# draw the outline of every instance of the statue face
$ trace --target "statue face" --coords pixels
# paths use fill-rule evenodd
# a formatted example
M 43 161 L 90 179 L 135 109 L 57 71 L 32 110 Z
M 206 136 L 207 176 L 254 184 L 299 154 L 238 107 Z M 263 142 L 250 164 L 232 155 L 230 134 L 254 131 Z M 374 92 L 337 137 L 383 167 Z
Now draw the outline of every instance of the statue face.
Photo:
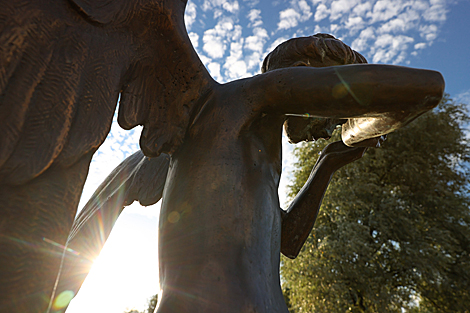
M 290 143 L 297 143 L 303 141 L 312 141 L 320 139 L 328 139 L 331 137 L 334 130 L 337 126 L 343 124 L 347 120 L 335 119 L 327 119 L 311 117 L 307 117 L 289 116 L 284 123 L 284 127 Z M 296 61 L 289 67 L 301 66 L 314 67 L 319 67 L 338 66 L 343 64 L 333 60 L 326 56 L 322 62 L 315 59 L 303 58 Z

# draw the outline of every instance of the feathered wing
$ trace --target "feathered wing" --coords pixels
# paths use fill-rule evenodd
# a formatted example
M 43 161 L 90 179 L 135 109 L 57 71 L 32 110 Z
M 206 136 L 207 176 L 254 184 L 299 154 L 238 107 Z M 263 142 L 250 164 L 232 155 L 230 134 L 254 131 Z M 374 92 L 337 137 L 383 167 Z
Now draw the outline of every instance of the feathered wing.
M 142 152 L 138 151 L 124 161 L 105 179 L 76 218 L 69 237 L 58 288 L 58 292 L 69 290 L 77 292 L 87 275 L 94 260 L 99 254 L 113 227 L 124 207 L 137 200 L 144 206 L 148 206 L 157 202 L 161 199 L 169 165 L 170 157 L 164 153 L 155 158 L 146 158 Z
M 0 0 L 0 199 L 0 250 L 9 252 L 0 258 L 0 312 L 45 312 L 51 297 L 60 262 L 61 246 L 65 244 L 76 210 L 92 154 L 105 139 L 110 127 L 120 90 L 129 52 L 124 43 L 124 52 L 116 41 L 106 40 L 106 32 L 91 23 L 65 0 L 14 1 Z
M 69 8 L 70 4 L 64 1 L 35 1 L 23 2 L 20 7 L 17 1 L 1 1 L 0 70 L 0 134 L 0 183 L 11 185 L 22 185 L 33 179 L 45 171 L 54 163 L 61 163 L 67 167 L 76 162 L 81 156 L 97 148 L 105 138 L 110 126 L 120 90 L 122 68 L 126 63 L 126 54 L 118 51 L 120 46 L 112 40 L 99 40 L 106 34 L 97 30 L 76 12 Z M 70 136 L 78 132 L 79 136 Z
M 213 81 L 192 47 L 184 25 L 184 12 L 186 0 L 0 0 L 0 199 L 0 250 L 10 252 L 0 260 L 0 313 L 45 312 L 53 297 L 53 289 L 60 263 L 61 250 L 69 234 L 92 155 L 105 139 L 109 131 L 118 99 L 121 94 L 119 122 L 126 129 L 143 124 L 142 149 L 148 155 L 156 156 L 160 152 L 173 151 L 182 140 L 202 89 Z

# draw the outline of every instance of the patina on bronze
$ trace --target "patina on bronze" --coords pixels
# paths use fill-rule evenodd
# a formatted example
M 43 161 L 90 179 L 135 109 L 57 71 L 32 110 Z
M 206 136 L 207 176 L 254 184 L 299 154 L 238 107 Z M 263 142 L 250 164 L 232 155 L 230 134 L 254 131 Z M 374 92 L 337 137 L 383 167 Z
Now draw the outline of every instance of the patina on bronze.
M 137 199 L 147 203 L 155 202 L 162 196 L 162 205 L 159 229 L 159 263 L 161 291 L 157 312 L 287 312 L 280 286 L 279 269 L 280 251 L 292 259 L 298 254 L 314 224 L 323 195 L 334 172 L 339 168 L 361 157 L 367 146 L 375 146 L 383 140 L 382 133 L 368 132 L 354 149 L 339 142 L 328 145 L 323 151 L 306 184 L 286 211 L 280 209 L 277 192 L 281 170 L 281 132 L 284 123 L 292 141 L 313 140 L 330 136 L 332 128 L 348 120 L 359 118 L 381 118 L 405 111 L 410 113 L 402 125 L 437 105 L 443 95 L 444 81 L 438 72 L 385 65 L 346 65 L 352 63 L 366 63 L 362 56 L 331 36 L 320 34 L 315 36 L 290 40 L 282 44 L 267 57 L 263 65 L 263 74 L 223 84 L 212 81 L 203 88 L 181 144 L 172 151 L 170 162 L 166 156 L 147 160 L 140 151 L 128 159 L 105 181 L 77 220 L 68 244 L 73 250 L 98 252 L 104 242 L 90 242 L 99 214 L 111 217 L 104 232 L 108 234 L 122 207 Z M 65 259 L 64 272 L 58 290 L 78 289 L 85 275 L 73 275 L 90 264 L 80 265 L 80 258 L 70 256 Z M 144 166 L 168 175 L 153 175 L 155 189 L 137 180 Z M 318 119 L 312 123 L 304 118 L 305 113 Z M 110 198 L 109 203 L 99 203 L 96 198 Z M 118 201 L 116 196 L 122 192 L 127 196 Z M 120 182 L 124 182 L 123 188 L 118 188 Z
M 184 26 L 185 0 L 30 0 L 20 1 L 0 0 L 0 271 L 0 312 L 17 313 L 44 313 L 50 304 L 64 246 L 71 228 L 92 155 L 104 140 L 109 131 L 119 95 L 121 95 L 119 122 L 122 127 L 128 129 L 140 124 L 145 128 L 141 142 L 143 150 L 149 155 L 173 151 L 182 140 L 197 102 L 213 82 L 192 47 Z

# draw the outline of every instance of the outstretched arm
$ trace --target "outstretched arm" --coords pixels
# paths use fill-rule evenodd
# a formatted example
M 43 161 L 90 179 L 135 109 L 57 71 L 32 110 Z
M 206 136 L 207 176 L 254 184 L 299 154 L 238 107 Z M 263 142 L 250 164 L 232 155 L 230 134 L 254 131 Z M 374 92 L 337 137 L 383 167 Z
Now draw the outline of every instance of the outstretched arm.
M 120 214 L 125 207 L 137 200 L 143 205 L 147 206 L 155 203 L 161 199 L 169 165 L 170 156 L 163 154 L 156 158 L 148 158 L 143 155 L 142 151 L 138 151 L 122 162 L 104 181 L 93 195 L 77 217 L 72 227 L 67 243 L 67 250 L 63 262 L 56 294 L 60 294 L 63 291 L 71 290 L 76 294 L 91 268 L 92 263 L 99 254 Z
M 276 112 L 280 114 L 301 114 L 308 113 L 313 116 L 328 118 L 347 118 L 368 116 L 375 117 L 394 112 L 414 110 L 429 110 L 438 104 L 443 94 L 445 84 L 442 76 L 439 72 L 391 65 L 360 64 L 319 68 L 309 67 L 298 67 L 286 68 L 272 71 L 250 78 L 247 87 L 254 97 L 256 109 Z
M 324 148 L 311 173 L 307 181 L 290 205 L 283 217 L 282 223 L 281 244 L 281 252 L 286 256 L 290 258 L 296 258 L 310 233 L 313 227 L 320 208 L 323 197 L 331 179 L 335 171 L 344 166 L 362 157 L 363 154 L 367 148 L 363 147 L 352 148 L 345 145 L 340 140 L 329 145 Z
M 246 80 L 243 86 L 249 96 L 252 111 L 267 112 L 278 114 L 308 114 L 315 117 L 328 118 L 347 118 L 366 117 L 379 118 L 370 120 L 361 120 L 360 130 L 354 130 L 351 136 L 355 136 L 357 132 L 362 132 L 360 140 L 381 136 L 399 128 L 405 125 L 421 114 L 431 109 L 437 105 L 442 97 L 444 89 L 444 81 L 440 73 L 433 71 L 386 65 L 356 64 L 321 68 L 305 67 L 297 67 L 280 69 L 265 73 Z M 347 141 L 356 142 L 359 140 L 351 140 Z

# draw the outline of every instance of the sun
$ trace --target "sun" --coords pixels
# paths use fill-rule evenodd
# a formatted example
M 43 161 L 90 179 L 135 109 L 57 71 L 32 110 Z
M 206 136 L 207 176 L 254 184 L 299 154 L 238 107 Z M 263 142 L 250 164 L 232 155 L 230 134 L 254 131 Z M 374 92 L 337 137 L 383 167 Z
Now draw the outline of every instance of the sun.
M 123 211 L 117 222 L 101 253 L 96 259 L 91 270 L 80 291 L 70 304 L 67 313 L 101 313 L 105 312 L 118 313 L 134 308 L 142 311 L 146 306 L 148 299 L 159 291 L 158 272 L 157 235 L 159 205 L 148 207 L 142 207 L 138 205 L 133 205 Z

